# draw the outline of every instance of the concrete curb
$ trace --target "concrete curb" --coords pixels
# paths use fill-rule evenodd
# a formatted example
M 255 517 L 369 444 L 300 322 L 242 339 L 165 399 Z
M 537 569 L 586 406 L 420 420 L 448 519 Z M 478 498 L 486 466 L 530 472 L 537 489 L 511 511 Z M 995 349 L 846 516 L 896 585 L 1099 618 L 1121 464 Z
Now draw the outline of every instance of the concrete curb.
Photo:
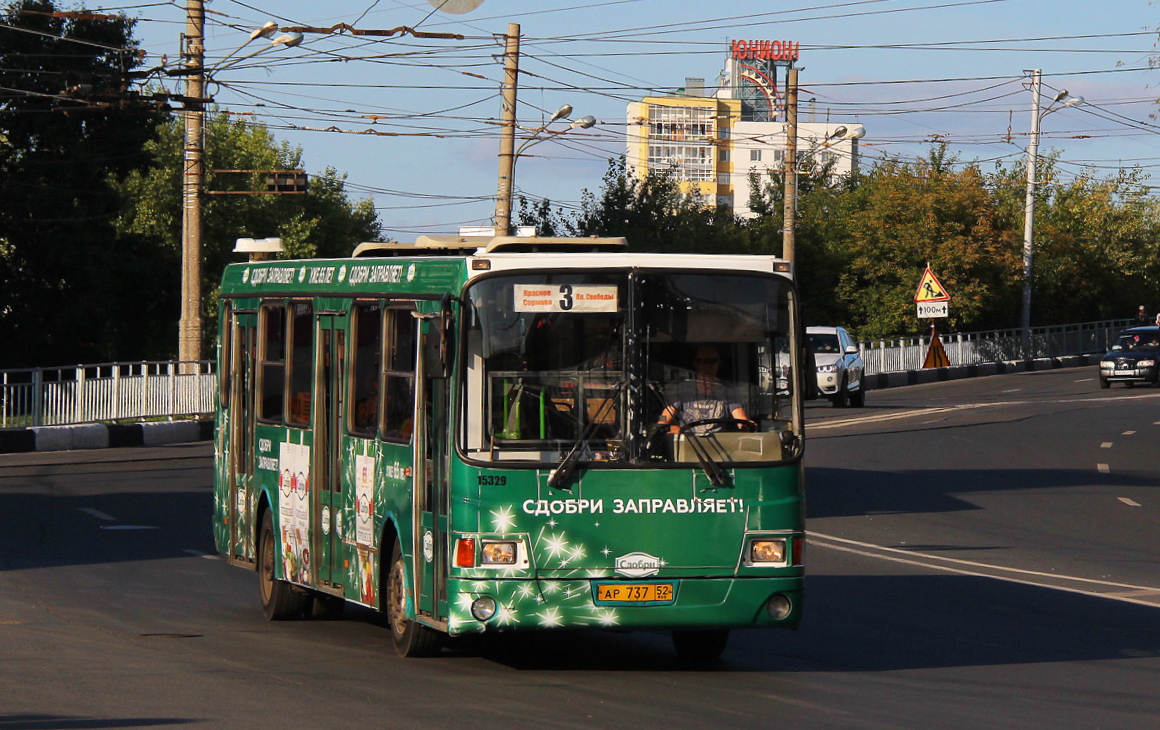
M 213 419 L 123 424 L 91 424 L 60 426 L 50 426 L 0 430 L 0 453 L 16 453 L 95 449 L 115 447 L 150 446 L 213 440 Z

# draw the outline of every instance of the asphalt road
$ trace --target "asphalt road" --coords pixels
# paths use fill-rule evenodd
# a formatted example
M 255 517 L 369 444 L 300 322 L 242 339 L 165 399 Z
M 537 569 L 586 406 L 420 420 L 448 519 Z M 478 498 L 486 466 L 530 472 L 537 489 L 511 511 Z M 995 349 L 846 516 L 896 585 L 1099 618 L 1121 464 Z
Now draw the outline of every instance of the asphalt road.
M 697 668 L 678 664 L 666 634 L 539 635 L 516 643 L 468 643 L 430 660 L 399 660 L 373 614 L 353 608 L 340 621 L 265 622 L 259 610 L 255 575 L 216 560 L 210 536 L 210 449 L 208 444 L 0 456 L 0 728 L 226 727 L 521 728 L 1160 728 L 1160 466 L 1160 389 L 1099 389 L 1092 368 L 991 377 L 871 392 L 863 410 L 810 404 L 807 448 L 810 533 L 805 624 L 796 632 L 736 632 L 720 664 Z

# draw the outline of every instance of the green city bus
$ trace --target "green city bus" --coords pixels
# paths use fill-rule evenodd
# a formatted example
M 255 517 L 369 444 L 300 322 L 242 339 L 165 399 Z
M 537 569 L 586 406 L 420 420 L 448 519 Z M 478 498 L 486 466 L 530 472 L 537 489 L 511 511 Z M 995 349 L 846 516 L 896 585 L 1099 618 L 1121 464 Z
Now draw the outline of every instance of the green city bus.
M 486 632 L 593 629 L 670 631 L 679 656 L 710 659 L 724 651 L 730 628 L 796 628 L 802 615 L 804 518 L 803 405 L 805 342 L 789 263 L 765 256 L 630 253 L 623 238 L 459 237 L 420 236 L 414 244 L 360 243 L 350 259 L 250 261 L 226 267 L 220 295 L 219 394 L 215 441 L 214 533 L 217 549 L 231 562 L 257 572 L 263 613 L 272 620 L 328 615 L 350 601 L 385 613 L 394 648 L 402 656 L 431 655 L 449 637 Z

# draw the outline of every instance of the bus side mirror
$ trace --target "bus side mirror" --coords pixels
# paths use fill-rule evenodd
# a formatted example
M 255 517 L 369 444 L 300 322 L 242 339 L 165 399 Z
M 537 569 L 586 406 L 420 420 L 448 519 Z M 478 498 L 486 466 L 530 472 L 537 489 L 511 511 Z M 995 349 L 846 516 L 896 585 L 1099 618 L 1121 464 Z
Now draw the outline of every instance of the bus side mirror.
M 451 310 L 451 299 L 449 295 L 445 295 L 442 300 L 440 313 L 431 317 L 423 336 L 424 358 L 428 377 L 435 378 L 446 378 L 450 376 L 451 368 L 451 356 L 450 335 L 453 318 Z
M 434 321 L 424 335 L 424 360 L 426 368 L 426 376 L 433 378 L 446 378 L 448 375 L 445 357 L 445 347 L 442 328 L 439 321 Z

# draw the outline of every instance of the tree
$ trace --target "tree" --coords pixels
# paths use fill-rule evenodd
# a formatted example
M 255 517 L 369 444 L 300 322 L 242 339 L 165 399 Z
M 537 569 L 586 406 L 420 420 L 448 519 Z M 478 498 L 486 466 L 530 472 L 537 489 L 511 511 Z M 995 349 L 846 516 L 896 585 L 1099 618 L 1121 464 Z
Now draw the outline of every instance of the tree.
M 532 207 L 520 198 L 518 219 L 520 225 L 535 226 L 540 233 L 572 236 L 624 236 L 633 252 L 740 252 L 746 249 L 748 237 L 744 228 L 726 205 L 709 205 L 682 191 L 680 182 L 672 174 L 651 171 L 642 178 L 635 177 L 627 171 L 624 157 L 610 159 L 599 196 L 586 189 L 582 193 L 581 211 L 569 214 L 560 209 L 552 211 L 550 201 L 544 200 Z
M 1150 197 L 1144 184 L 1145 176 L 1139 169 L 1121 170 L 1103 177 L 1088 169 L 1066 182 L 1056 168 L 1057 155 L 1049 155 L 1040 160 L 1035 221 L 1034 263 L 1032 275 L 1032 324 L 1052 324 L 1126 317 L 1142 303 L 1154 310 L 1160 302 L 1155 289 L 1160 265 L 1158 250 L 1157 205 Z M 1005 190 L 1010 198 L 1018 196 L 1018 213 L 1010 217 L 1022 227 L 1025 167 L 1019 166 L 1011 170 L 1001 170 L 998 176 L 1006 183 L 995 190 Z
M 0 103 L 0 290 L 0 367 L 107 360 L 136 346 L 149 351 L 147 324 L 160 315 L 158 296 L 137 296 L 130 304 L 122 294 L 127 288 L 145 284 L 166 286 L 162 255 L 138 236 L 117 236 L 113 223 L 123 204 L 112 183 L 142 161 L 142 147 L 153 135 L 160 112 L 125 95 L 126 74 L 141 63 L 138 48 L 131 36 L 134 21 L 126 19 L 90 19 L 83 15 L 55 18 L 56 6 L 51 0 L 19 0 L 3 8 L 0 32 L 0 87 L 6 89 Z
M 357 243 L 379 238 L 382 228 L 370 199 L 353 202 L 346 197 L 345 176 L 328 167 L 322 175 L 313 177 L 305 194 L 205 194 L 202 209 L 202 289 L 210 306 L 203 307 L 204 346 L 210 346 L 216 334 L 216 294 L 225 265 L 240 260 L 232 251 L 238 237 L 282 237 L 285 251 L 282 258 L 348 257 Z M 144 236 L 155 241 L 179 263 L 181 254 L 181 171 L 183 132 L 181 120 L 171 119 L 160 126 L 158 137 L 145 146 L 150 164 L 128 175 L 120 189 L 127 200 L 135 201 L 117 221 L 122 234 Z M 219 110 L 209 115 L 206 124 L 206 191 L 230 190 L 242 193 L 265 189 L 265 173 L 218 173 L 214 170 L 281 170 L 302 168 L 302 150 L 277 141 L 266 127 Z M 176 345 L 176 326 L 172 326 L 170 336 Z
M 1017 305 L 1017 241 L 1012 231 L 1003 230 L 988 188 L 990 182 L 974 164 L 960 165 L 943 144 L 937 144 L 926 158 L 909 163 L 895 157 L 878 160 L 869 171 L 840 178 L 807 163 L 799 179 L 795 269 L 808 324 L 842 324 L 865 338 L 915 333 L 926 326 L 915 318 L 913 294 L 926 264 L 932 266 L 955 296 L 951 323 L 957 327 L 999 326 L 1012 304 Z M 769 253 L 780 252 L 783 190 L 781 175 L 773 172 L 756 190 L 750 207 L 760 215 L 750 223 L 754 240 Z

